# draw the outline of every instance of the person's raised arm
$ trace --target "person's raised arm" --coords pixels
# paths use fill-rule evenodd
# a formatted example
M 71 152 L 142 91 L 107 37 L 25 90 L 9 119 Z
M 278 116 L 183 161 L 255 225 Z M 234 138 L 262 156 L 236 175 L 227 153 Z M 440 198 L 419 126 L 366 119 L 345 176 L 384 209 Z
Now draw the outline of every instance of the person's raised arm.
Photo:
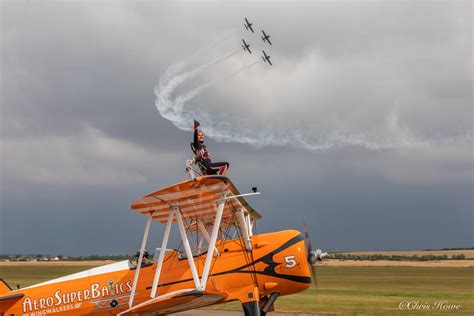
M 198 121 L 194 120 L 194 137 L 193 146 L 195 149 L 199 149 L 200 147 L 200 145 L 198 139 L 198 128 L 200 125 Z

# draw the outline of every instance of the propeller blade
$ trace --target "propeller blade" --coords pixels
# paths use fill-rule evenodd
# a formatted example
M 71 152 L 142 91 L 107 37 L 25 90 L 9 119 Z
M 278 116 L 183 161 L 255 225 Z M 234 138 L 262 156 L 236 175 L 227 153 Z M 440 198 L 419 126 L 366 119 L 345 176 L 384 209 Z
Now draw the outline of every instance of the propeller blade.
M 310 267 L 311 273 L 312 284 L 314 285 L 317 290 L 318 286 L 318 282 L 319 276 L 317 272 L 318 261 L 323 261 L 323 258 L 328 257 L 328 253 L 324 252 L 320 249 L 313 249 L 311 240 L 309 234 L 309 229 L 304 219 L 304 240 L 306 248 L 307 258 L 308 263 Z
M 318 280 L 317 265 L 315 264 L 313 264 L 309 267 L 311 267 L 312 281 L 313 286 L 314 284 L 315 289 L 318 289 Z
M 309 258 L 311 254 L 312 249 L 311 240 L 310 240 L 308 227 L 304 218 L 304 239 L 306 247 L 307 256 L 309 260 Z
M 317 269 L 316 264 L 318 260 L 318 252 L 312 249 L 312 245 L 311 240 L 309 234 L 309 230 L 305 220 L 304 221 L 304 239 L 306 247 L 307 257 L 308 263 L 310 267 L 312 283 L 315 287 L 317 289 L 318 285 L 317 278 L 318 280 Z

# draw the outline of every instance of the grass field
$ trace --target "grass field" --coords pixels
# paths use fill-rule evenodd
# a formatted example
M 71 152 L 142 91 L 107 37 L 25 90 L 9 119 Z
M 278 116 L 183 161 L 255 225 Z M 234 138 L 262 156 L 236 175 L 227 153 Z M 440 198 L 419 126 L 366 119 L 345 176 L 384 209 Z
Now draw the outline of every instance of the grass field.
M 417 301 L 421 304 L 432 304 L 438 301 L 447 301 L 451 304 L 461 304 L 461 310 L 454 312 L 445 312 L 437 310 L 424 312 L 414 311 L 409 314 L 439 315 L 452 313 L 464 315 L 474 315 L 474 268 L 443 268 L 421 267 L 379 267 L 323 266 L 319 268 L 318 289 L 312 288 L 303 293 L 279 298 L 276 304 L 277 311 L 298 311 L 311 313 L 344 314 L 348 315 L 363 314 L 371 315 L 408 313 L 397 309 L 401 301 Z M 29 265 L 0 265 L 0 276 L 12 285 L 26 286 L 60 276 L 90 268 L 91 264 L 83 265 L 68 265 L 64 266 L 43 264 Z M 240 310 L 240 305 L 236 303 L 226 303 L 212 308 Z
M 39 263 L 34 265 L 30 264 L 26 265 L 25 264 L 17 265 L 12 264 L 8 265 L 0 265 L 0 278 L 3 278 L 11 287 L 16 289 L 16 286 L 24 287 L 66 275 L 85 270 L 97 265 L 86 264 L 86 265 L 79 264 L 73 265 L 52 265 L 48 263 L 44 264 Z
M 343 254 L 360 255 L 374 255 L 378 254 L 388 256 L 397 256 L 395 255 L 404 256 L 415 256 L 415 255 L 419 256 L 432 255 L 439 256 L 446 255 L 449 259 L 454 255 L 458 255 L 463 254 L 467 258 L 474 258 L 474 250 L 467 249 L 465 250 L 435 250 L 413 251 L 380 251 L 346 252 L 342 252 Z

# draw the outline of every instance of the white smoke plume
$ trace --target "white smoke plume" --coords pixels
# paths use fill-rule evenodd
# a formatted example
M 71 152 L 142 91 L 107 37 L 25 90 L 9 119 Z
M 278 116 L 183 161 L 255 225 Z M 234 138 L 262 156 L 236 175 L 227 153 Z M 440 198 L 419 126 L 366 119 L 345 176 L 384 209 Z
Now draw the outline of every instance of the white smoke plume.
M 358 146 L 373 150 L 378 150 L 407 147 L 450 145 L 461 143 L 471 143 L 473 138 L 473 131 L 470 130 L 462 134 L 447 136 L 440 135 L 428 137 L 421 137 L 406 127 L 400 124 L 396 110 L 389 113 L 385 123 L 386 128 L 380 133 L 369 133 L 357 132 L 336 128 L 323 132 L 316 132 L 295 127 L 289 128 L 282 128 L 276 123 L 264 123 L 258 126 L 251 120 L 226 116 L 225 109 L 218 115 L 193 107 L 190 101 L 210 87 L 217 87 L 221 84 L 226 84 L 226 80 L 261 62 L 260 60 L 243 67 L 223 78 L 211 80 L 179 94 L 176 92 L 186 82 L 190 82 L 210 68 L 234 56 L 240 50 L 231 53 L 220 59 L 193 68 L 190 66 L 192 58 L 171 65 L 160 78 L 158 84 L 155 88 L 156 100 L 155 104 L 161 116 L 170 121 L 179 129 L 187 131 L 192 130 L 194 118 L 200 121 L 207 135 L 219 142 L 239 143 L 248 144 L 259 147 L 268 146 L 286 146 L 313 151 L 319 151 L 337 147 L 352 146 Z

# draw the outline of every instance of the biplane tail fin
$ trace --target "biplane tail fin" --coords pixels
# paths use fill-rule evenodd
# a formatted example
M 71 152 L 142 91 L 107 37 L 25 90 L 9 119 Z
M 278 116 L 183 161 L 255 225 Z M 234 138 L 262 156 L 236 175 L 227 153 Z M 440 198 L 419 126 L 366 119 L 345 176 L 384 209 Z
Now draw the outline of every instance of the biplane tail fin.
M 0 295 L 3 294 L 4 294 L 11 291 L 12 289 L 1 277 L 0 280 Z

